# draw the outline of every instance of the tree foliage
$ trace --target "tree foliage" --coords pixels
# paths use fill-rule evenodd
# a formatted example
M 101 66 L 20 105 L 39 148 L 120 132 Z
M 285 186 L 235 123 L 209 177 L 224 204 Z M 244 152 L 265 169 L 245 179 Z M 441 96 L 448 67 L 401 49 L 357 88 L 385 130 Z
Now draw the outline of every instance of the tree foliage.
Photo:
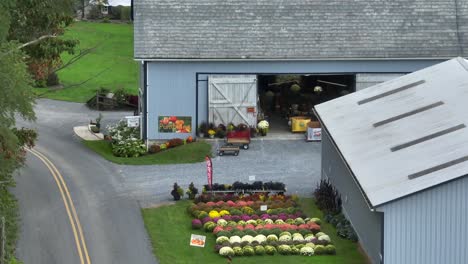
M 9 29 L 8 40 L 22 43 L 26 43 L 44 36 L 50 36 L 47 39 L 28 46 L 23 49 L 28 56 L 28 62 L 29 69 L 33 76 L 39 86 L 44 86 L 49 76 L 55 73 L 55 69 L 60 66 L 62 62 L 60 56 L 64 51 L 73 54 L 78 41 L 73 39 L 64 39 L 57 37 L 64 34 L 65 30 L 73 21 L 73 0 L 62 0 L 58 1 L 52 0 L 16 0 L 15 9 L 10 9 L 11 25 Z
M 16 241 L 17 231 L 17 207 L 16 202 L 12 195 L 8 192 L 8 187 L 15 185 L 12 177 L 13 171 L 24 163 L 25 151 L 24 147 L 33 145 L 37 136 L 35 131 L 28 129 L 19 129 L 15 128 L 15 117 L 21 117 L 27 120 L 34 120 L 33 101 L 34 100 L 30 84 L 31 80 L 24 59 L 26 55 L 21 48 L 21 44 L 17 41 L 13 41 L 8 38 L 12 24 L 13 13 L 16 12 L 17 5 L 17 1 L 0 1 L 0 93 L 2 96 L 0 98 L 0 216 L 6 218 L 6 236 L 7 240 L 6 249 L 6 258 L 9 259 L 15 258 L 13 254 Z

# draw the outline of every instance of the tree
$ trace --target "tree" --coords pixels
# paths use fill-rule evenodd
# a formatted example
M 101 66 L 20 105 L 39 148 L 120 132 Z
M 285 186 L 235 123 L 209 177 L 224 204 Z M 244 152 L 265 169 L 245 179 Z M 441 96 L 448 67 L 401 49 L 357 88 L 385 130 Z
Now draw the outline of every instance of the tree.
M 0 1 L 0 93 L 2 96 L 0 98 L 0 216 L 5 217 L 6 221 L 6 226 L 7 250 L 6 259 L 12 258 L 17 234 L 17 208 L 15 200 L 12 195 L 8 192 L 8 187 L 15 185 L 12 177 L 13 171 L 24 163 L 25 151 L 25 147 L 32 146 L 37 135 L 33 130 L 25 129 L 16 129 L 15 116 L 19 116 L 27 120 L 34 120 L 33 103 L 34 98 L 30 84 L 31 79 L 24 61 L 25 54 L 22 49 L 28 46 L 17 42 L 8 40 L 8 35 L 10 30 L 12 17 L 10 12 L 16 8 L 16 1 Z
M 23 50 L 28 56 L 27 62 L 29 70 L 32 74 L 37 86 L 46 86 L 49 79 L 49 85 L 58 84 L 58 79 L 54 70 L 62 64 L 60 56 L 64 51 L 73 54 L 78 41 L 73 39 L 63 39 L 58 37 L 64 34 L 66 28 L 73 22 L 73 0 L 63 0 L 59 1 L 49 0 L 16 0 L 15 8 L 10 10 L 11 24 L 7 39 L 10 41 L 17 41 L 21 43 L 28 43 L 43 37 L 48 37 L 43 40 L 24 47 Z

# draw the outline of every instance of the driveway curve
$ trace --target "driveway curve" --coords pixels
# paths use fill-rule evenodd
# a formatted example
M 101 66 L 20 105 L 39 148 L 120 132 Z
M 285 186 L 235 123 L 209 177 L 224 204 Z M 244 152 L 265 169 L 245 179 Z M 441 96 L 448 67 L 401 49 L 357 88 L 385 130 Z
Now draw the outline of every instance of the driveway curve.
M 185 189 L 191 181 L 200 189 L 206 182 L 206 168 L 204 163 L 169 165 L 130 166 L 112 164 L 84 146 L 79 138 L 73 134 L 73 127 L 88 124 L 89 120 L 97 117 L 100 112 L 91 110 L 82 104 L 42 99 L 37 101 L 35 108 L 37 121 L 31 124 L 19 120 L 18 125 L 36 128 L 40 134 L 36 148 L 54 162 L 65 178 L 82 224 L 92 263 L 156 263 L 151 251 L 150 243 L 145 230 L 140 212 L 140 207 L 147 207 L 171 201 L 170 191 L 175 181 Z M 231 183 L 235 181 L 248 181 L 250 175 L 261 181 L 281 181 L 285 183 L 289 193 L 310 197 L 320 177 L 320 143 L 313 142 L 307 143 L 302 140 L 254 140 L 248 150 L 242 150 L 239 156 L 226 156 L 213 158 L 214 182 L 223 183 Z M 36 171 L 37 162 L 28 157 L 27 167 L 21 170 L 17 177 L 18 183 L 14 191 L 19 201 L 22 218 L 22 229 L 18 247 L 19 258 L 27 260 L 28 248 L 38 246 L 28 240 L 35 229 L 27 228 L 36 222 L 35 215 L 27 213 L 36 208 L 43 208 L 48 215 L 47 208 L 42 205 L 49 203 L 52 198 L 42 199 L 24 193 L 38 187 L 36 181 L 50 181 L 51 176 L 44 172 Z M 133 113 L 127 112 L 106 112 L 102 121 L 103 127 Z M 62 238 L 67 231 L 44 227 L 48 231 L 44 240 L 52 240 Z M 55 193 L 57 187 L 44 183 L 37 192 Z M 43 252 L 56 250 L 52 244 L 44 243 L 40 247 L 49 247 Z M 223 143 L 220 141 L 212 141 L 213 150 Z M 24 263 L 58 263 L 54 261 L 46 262 L 33 262 Z

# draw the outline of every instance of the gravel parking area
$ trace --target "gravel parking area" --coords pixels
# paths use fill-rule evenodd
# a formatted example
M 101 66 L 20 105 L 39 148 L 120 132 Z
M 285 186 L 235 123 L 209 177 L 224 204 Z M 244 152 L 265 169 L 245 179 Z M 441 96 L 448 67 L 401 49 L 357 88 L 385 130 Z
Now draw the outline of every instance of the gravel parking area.
M 255 176 L 255 180 L 266 181 L 280 181 L 285 183 L 289 194 L 298 194 L 302 196 L 311 196 L 316 184 L 320 179 L 320 170 L 321 144 L 317 142 L 306 142 L 302 140 L 254 140 L 248 150 L 241 150 L 239 156 L 226 155 L 221 157 L 217 156 L 213 158 L 213 183 L 231 183 L 238 181 L 249 182 L 249 176 Z M 139 200 L 143 208 L 171 200 L 170 192 L 175 181 L 185 189 L 192 181 L 201 190 L 203 184 L 207 184 L 206 167 L 205 163 L 197 163 L 197 164 L 145 166 L 119 166 L 118 171 L 122 175 L 125 191 Z M 212 142 L 214 152 L 223 143 L 221 140 Z

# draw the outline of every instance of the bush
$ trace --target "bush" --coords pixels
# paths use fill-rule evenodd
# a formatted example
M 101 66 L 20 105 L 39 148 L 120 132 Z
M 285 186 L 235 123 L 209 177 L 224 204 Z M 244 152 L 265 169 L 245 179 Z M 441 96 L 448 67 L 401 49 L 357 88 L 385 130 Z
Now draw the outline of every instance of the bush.
M 197 219 L 193 219 L 192 222 L 192 229 L 201 229 L 203 225 L 202 224 L 201 220 Z
M 169 149 L 170 148 L 171 148 L 179 146 L 184 145 L 184 141 L 182 139 L 178 138 L 174 138 L 170 140 L 166 143 Z
M 236 257 L 237 256 L 243 256 L 244 254 L 244 253 L 241 247 L 237 246 L 235 247 L 233 247 L 233 249 Z
M 263 246 L 259 245 L 258 245 L 256 246 L 255 246 L 254 250 L 256 255 L 264 255 L 265 253 L 265 248 Z
M 134 128 L 130 127 L 127 126 L 127 122 L 124 120 L 120 120 L 117 124 L 108 126 L 107 128 L 109 135 L 114 143 L 116 143 L 123 140 L 130 139 L 138 139 L 140 136 L 140 132 L 139 127 Z
M 246 245 L 248 246 L 244 246 L 243 249 L 243 251 L 245 256 L 251 256 L 255 255 L 255 251 L 253 247 Z
M 112 144 L 112 152 L 114 156 L 121 157 L 138 157 L 145 154 L 147 151 L 146 152 L 146 147 L 142 140 L 137 139 L 133 139 L 129 138 L 131 139 L 125 139 Z
M 288 245 L 282 245 L 278 246 L 278 252 L 283 255 L 287 255 L 291 253 L 291 247 Z
M 160 146 L 156 144 L 154 144 L 150 146 L 149 149 L 149 153 L 154 154 L 160 152 L 161 150 Z
M 314 253 L 317 255 L 321 255 L 326 253 L 325 246 L 321 245 L 316 245 L 314 249 Z
M 311 256 L 315 253 L 314 252 L 313 248 L 308 246 L 305 246 L 300 249 L 300 254 L 306 256 Z
M 270 255 L 274 255 L 277 251 L 275 247 L 268 245 L 266 247 L 265 245 L 265 250 L 266 254 Z
M 216 244 L 222 244 L 226 242 L 230 243 L 229 242 L 229 238 L 225 236 L 221 236 L 216 239 Z
M 336 249 L 334 245 L 327 245 L 326 247 L 325 245 L 325 250 L 326 254 L 333 255 L 337 254 L 336 253 Z
M 173 188 L 172 192 L 171 190 L 171 195 L 173 196 L 174 200 L 181 200 L 179 199 L 183 196 L 184 192 L 183 194 L 183 190 L 180 186 L 179 187 L 177 183 L 174 183 Z
M 214 222 L 210 221 L 206 223 L 205 223 L 203 227 L 204 227 L 205 231 L 210 232 L 214 231 L 213 230 L 216 226 L 216 224 Z
M 195 187 L 193 182 L 191 182 L 186 192 L 186 195 L 187 193 L 189 199 L 193 200 L 198 193 L 198 189 Z
M 231 257 L 235 255 L 234 250 L 230 247 L 223 247 L 219 250 L 219 254 L 222 256 L 227 256 Z
M 336 214 L 341 212 L 341 205 L 342 203 L 340 195 L 334 186 L 327 180 L 321 180 L 314 192 L 314 196 L 318 208 L 326 213 Z

